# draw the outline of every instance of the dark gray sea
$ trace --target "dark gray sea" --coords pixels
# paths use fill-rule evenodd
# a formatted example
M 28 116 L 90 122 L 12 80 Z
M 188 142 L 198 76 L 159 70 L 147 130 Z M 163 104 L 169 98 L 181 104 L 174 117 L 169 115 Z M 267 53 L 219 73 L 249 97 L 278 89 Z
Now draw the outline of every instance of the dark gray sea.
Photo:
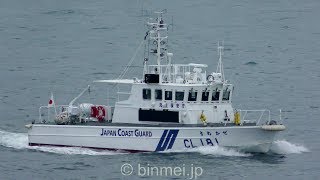
M 319 179 L 320 165 L 320 130 L 320 10 L 320 0 L 240 0 L 236 1 L 192 0 L 179 1 L 161 0 L 121 0 L 115 1 L 55 0 L 0 0 L 0 179 L 172 179 Z M 209 71 L 215 71 L 218 59 L 217 42 L 224 41 L 225 50 L 223 60 L 226 78 L 235 85 L 235 93 L 233 99 L 234 107 L 244 109 L 271 109 L 273 119 L 279 119 L 279 108 L 283 111 L 282 116 L 287 129 L 276 138 L 271 151 L 266 154 L 255 154 L 217 147 L 197 149 L 191 152 L 151 153 L 128 153 L 75 148 L 49 147 L 28 147 L 25 125 L 38 118 L 38 109 L 40 105 L 47 105 L 50 93 L 53 92 L 56 104 L 67 104 L 94 80 L 115 78 L 120 74 L 135 52 L 146 32 L 145 23 L 152 11 L 167 9 L 167 23 L 171 24 L 169 32 L 170 51 L 174 53 L 173 62 L 178 63 L 205 63 L 209 65 Z M 143 52 L 139 52 L 126 78 L 142 77 Z M 152 174 L 147 170 L 153 167 L 168 167 L 185 169 L 185 174 Z M 101 91 L 88 100 L 106 103 L 105 91 Z M 134 172 L 130 175 L 122 175 L 121 167 L 128 164 L 132 165 Z M 102 84 L 101 89 L 107 89 Z

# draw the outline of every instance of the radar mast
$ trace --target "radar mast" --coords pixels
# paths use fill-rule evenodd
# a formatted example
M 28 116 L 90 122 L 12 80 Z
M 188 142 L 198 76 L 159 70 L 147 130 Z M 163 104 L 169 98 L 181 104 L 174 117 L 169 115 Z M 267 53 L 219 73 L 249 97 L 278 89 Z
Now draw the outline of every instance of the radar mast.
M 221 75 L 222 80 L 224 83 L 225 79 L 224 74 L 224 70 L 222 61 L 222 57 L 224 48 L 223 44 L 221 45 L 220 46 L 220 42 L 218 42 L 218 47 L 217 47 L 219 55 L 219 59 L 216 71 L 216 73 L 220 73 Z

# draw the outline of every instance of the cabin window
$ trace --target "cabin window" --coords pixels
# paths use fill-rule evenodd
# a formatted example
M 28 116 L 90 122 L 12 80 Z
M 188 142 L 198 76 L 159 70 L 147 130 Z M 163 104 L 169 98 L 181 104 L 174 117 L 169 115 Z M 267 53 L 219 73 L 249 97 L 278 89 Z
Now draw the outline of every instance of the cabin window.
M 212 101 L 219 101 L 220 92 L 218 91 L 213 91 L 212 94 Z
M 202 101 L 208 101 L 209 97 L 209 92 L 208 91 L 204 91 L 203 93 L 202 91 Z
M 160 89 L 156 89 L 155 92 L 155 100 L 162 100 L 162 90 Z
M 191 91 L 189 92 L 188 101 L 196 101 L 197 99 L 197 92 L 193 91 Z
M 172 91 L 165 91 L 165 100 L 172 100 Z
M 143 99 L 147 100 L 151 100 L 151 89 L 143 89 Z
M 183 101 L 184 99 L 184 92 L 182 92 L 176 91 L 175 94 L 175 100 L 178 101 Z
M 225 90 L 223 93 L 223 99 L 224 101 L 228 101 L 229 100 L 230 92 L 231 91 Z
M 145 121 L 158 122 L 169 123 L 167 122 L 174 123 L 179 123 L 179 112 L 177 111 L 164 111 L 150 110 L 152 109 L 148 110 L 139 109 L 139 115 L 138 113 L 139 119 L 139 121 Z

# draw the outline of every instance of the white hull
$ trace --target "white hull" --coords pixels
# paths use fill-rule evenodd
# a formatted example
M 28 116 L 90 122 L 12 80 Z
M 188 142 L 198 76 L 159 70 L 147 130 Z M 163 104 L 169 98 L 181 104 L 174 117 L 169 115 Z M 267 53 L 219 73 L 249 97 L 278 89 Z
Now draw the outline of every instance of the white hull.
M 66 125 L 51 125 L 35 124 L 31 126 L 30 125 L 28 135 L 30 145 L 43 145 L 66 146 L 72 146 L 105 149 L 137 151 L 155 151 L 180 150 L 188 148 L 193 148 L 201 146 L 215 146 L 232 147 L 251 152 L 268 152 L 275 135 L 279 131 L 271 131 L 265 130 L 259 126 L 242 126 L 220 127 L 144 127 L 138 126 L 134 127 L 114 126 L 88 126 Z

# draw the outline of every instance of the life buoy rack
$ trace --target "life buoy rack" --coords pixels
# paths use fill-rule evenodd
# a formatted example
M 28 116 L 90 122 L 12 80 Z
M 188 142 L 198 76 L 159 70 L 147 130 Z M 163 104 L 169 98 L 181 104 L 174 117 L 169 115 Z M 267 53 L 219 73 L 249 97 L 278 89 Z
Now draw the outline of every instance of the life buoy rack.
M 207 78 L 208 83 L 209 82 L 213 82 L 214 81 L 214 77 L 212 75 L 208 75 Z

